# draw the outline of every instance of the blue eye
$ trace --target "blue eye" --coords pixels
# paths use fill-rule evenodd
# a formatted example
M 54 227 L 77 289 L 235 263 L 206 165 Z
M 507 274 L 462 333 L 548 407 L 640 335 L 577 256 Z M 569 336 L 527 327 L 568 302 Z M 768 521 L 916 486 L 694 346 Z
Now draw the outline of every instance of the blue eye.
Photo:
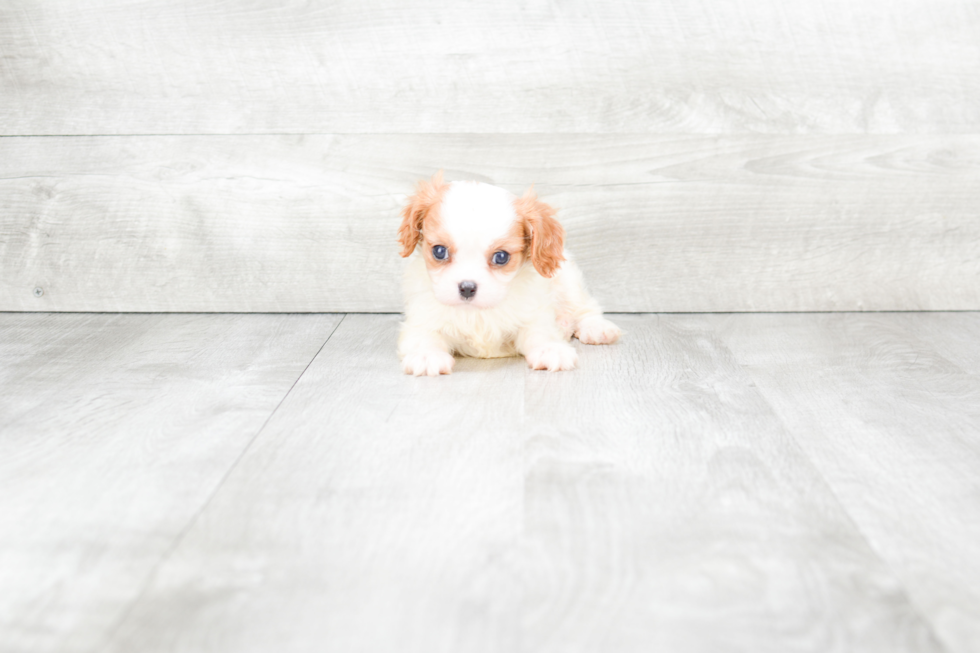
M 438 260 L 445 260 L 448 256 L 448 251 L 446 247 L 441 245 L 437 245 L 432 248 L 432 253 L 434 258 Z
M 510 258 L 509 253 L 504 251 L 498 251 L 493 254 L 492 261 L 495 265 L 501 266 L 506 265 Z

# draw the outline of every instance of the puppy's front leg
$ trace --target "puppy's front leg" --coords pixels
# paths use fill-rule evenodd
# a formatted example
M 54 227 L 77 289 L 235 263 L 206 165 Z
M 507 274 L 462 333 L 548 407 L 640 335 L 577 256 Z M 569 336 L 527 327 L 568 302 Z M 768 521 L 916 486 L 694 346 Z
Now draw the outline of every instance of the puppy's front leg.
M 569 336 L 574 335 L 584 344 L 597 345 L 615 343 L 621 336 L 621 330 L 614 324 L 603 316 L 602 310 L 596 300 L 589 295 L 585 288 L 581 272 L 570 260 L 563 268 L 557 279 L 557 287 L 561 299 L 559 313 L 559 324 L 563 326 Z
M 515 343 L 518 350 L 525 358 L 532 369 L 553 371 L 572 370 L 577 366 L 577 352 L 564 338 L 561 332 L 553 322 L 548 324 L 533 324 L 520 331 Z
M 451 374 L 455 361 L 448 345 L 440 334 L 416 327 L 404 325 L 399 338 L 399 354 L 402 360 L 402 366 L 404 373 L 416 376 L 438 376 L 442 374 Z

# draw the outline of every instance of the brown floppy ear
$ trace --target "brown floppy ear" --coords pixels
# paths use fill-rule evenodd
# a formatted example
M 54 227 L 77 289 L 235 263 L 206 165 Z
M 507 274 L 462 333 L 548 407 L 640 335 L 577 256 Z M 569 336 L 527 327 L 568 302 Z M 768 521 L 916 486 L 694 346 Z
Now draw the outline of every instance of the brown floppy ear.
M 408 198 L 406 206 L 402 209 L 402 221 L 398 233 L 398 240 L 402 247 L 401 256 L 406 257 L 412 254 L 421 238 L 423 224 L 426 218 L 439 202 L 448 186 L 443 179 L 443 174 L 440 169 L 430 180 L 423 180 L 418 182 L 415 193 Z
M 555 217 L 556 210 L 547 204 L 538 200 L 532 186 L 521 198 L 515 200 L 514 205 L 519 218 L 524 222 L 525 231 L 530 241 L 528 248 L 529 256 L 534 267 L 543 277 L 552 277 L 559 268 L 563 260 L 564 230 Z

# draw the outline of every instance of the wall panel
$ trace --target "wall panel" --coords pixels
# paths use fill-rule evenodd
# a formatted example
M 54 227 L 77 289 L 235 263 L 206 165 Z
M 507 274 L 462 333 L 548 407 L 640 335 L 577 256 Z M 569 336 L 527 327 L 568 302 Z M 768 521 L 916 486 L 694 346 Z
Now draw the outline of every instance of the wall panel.
M 980 309 L 980 137 L 928 135 L 789 136 L 491 135 L 148 136 L 0 138 L 0 306 L 4 310 L 113 311 L 398 311 L 400 262 L 395 241 L 399 207 L 415 181 L 443 166 L 449 179 L 479 179 L 519 192 L 533 182 L 541 197 L 559 206 L 571 249 L 604 308 L 617 311 L 896 310 Z
M 759 0 L 620 2 L 569 1 L 465 2 L 374 0 L 359 2 L 297 2 L 194 0 L 95 0 L 84 2 L 16 2 L 0 1 L 0 134 L 433 133 L 635 133 L 977 133 L 980 122 L 980 6 L 972 0 Z

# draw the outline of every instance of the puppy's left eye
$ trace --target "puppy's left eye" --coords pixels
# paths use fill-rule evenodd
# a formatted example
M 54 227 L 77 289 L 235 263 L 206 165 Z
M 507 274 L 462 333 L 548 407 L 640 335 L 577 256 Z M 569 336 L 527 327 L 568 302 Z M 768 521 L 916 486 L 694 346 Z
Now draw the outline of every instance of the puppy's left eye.
M 492 261 L 496 265 L 501 266 L 506 265 L 509 260 L 510 256 L 508 252 L 502 251 L 498 251 L 493 254 Z

